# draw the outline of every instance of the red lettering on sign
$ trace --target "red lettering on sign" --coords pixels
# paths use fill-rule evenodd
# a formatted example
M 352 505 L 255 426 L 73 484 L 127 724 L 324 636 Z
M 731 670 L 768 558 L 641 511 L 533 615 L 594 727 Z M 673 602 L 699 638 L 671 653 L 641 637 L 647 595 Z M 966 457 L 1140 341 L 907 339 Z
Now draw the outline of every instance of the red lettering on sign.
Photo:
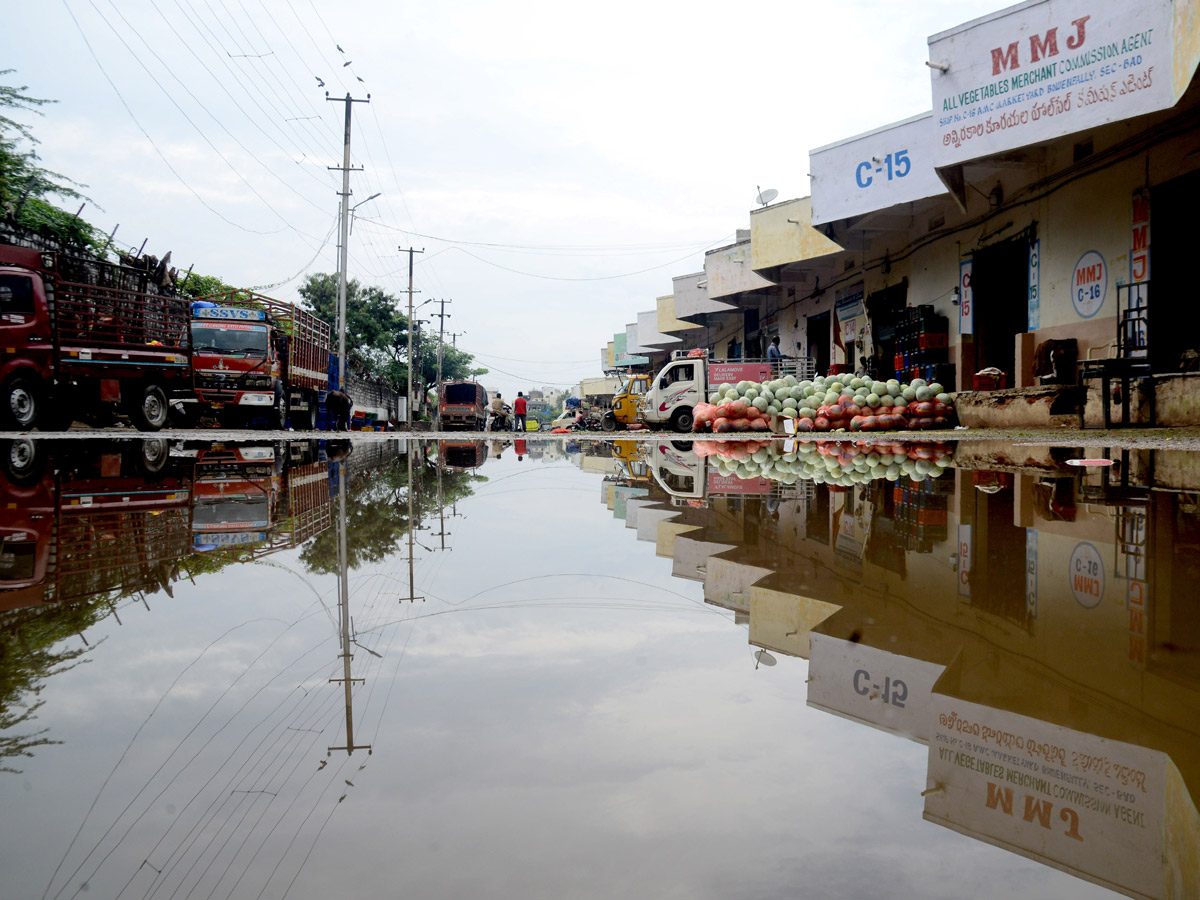
M 1007 50 L 1003 48 L 995 48 L 991 50 L 993 76 L 999 75 L 1003 71 L 1011 68 L 1015 69 L 1020 67 L 1018 55 L 1018 42 L 1014 41 L 1008 45 Z
M 1072 25 L 1076 26 L 1076 33 L 1067 39 L 1067 47 L 1072 50 L 1077 49 L 1082 46 L 1085 41 L 1085 23 L 1090 19 L 1090 15 L 1072 21 Z
M 1133 228 L 1133 252 L 1148 250 L 1148 224 L 1143 224 Z
M 1049 57 L 1058 55 L 1057 34 L 1057 27 L 1048 30 L 1042 38 L 1035 34 L 1030 36 L 1031 62 L 1038 62 L 1042 55 Z
M 992 782 L 988 781 L 987 788 L 986 806 L 990 809 L 995 810 L 998 805 L 1005 814 L 1012 815 L 1012 805 L 1013 793 L 1011 788 L 1001 788 Z
M 1023 818 L 1027 822 L 1033 822 L 1035 818 L 1046 829 L 1050 828 L 1050 821 L 1053 804 L 1048 802 L 1038 800 L 1026 794 Z

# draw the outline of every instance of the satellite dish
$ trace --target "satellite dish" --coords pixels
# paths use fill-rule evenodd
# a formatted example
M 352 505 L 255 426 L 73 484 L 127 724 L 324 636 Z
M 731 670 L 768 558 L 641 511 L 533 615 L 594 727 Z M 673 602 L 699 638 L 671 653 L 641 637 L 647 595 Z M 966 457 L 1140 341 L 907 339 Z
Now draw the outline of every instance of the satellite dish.
M 776 665 L 776 660 L 768 651 L 761 649 L 754 652 L 754 657 L 756 661 L 756 670 L 760 664 L 761 665 L 770 667 Z
M 764 190 L 760 188 L 755 201 L 764 207 L 769 204 L 778 196 L 778 192 L 776 189 L 770 188 Z

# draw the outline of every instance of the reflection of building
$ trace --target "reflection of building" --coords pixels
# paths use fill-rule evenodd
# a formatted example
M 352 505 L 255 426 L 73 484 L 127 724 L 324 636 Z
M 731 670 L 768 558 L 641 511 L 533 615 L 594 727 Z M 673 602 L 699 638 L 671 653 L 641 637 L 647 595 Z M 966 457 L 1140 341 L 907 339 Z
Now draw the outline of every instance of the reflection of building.
M 680 504 L 666 481 L 651 480 L 647 496 L 625 502 L 625 522 L 673 561 L 675 575 L 703 581 L 705 601 L 733 610 L 749 624 L 750 644 L 809 659 L 809 705 L 929 745 L 925 818 L 1135 897 L 1200 897 L 1200 820 L 1193 797 L 1200 794 L 1200 609 L 1192 592 L 1200 567 L 1200 517 L 1189 493 L 1200 487 L 1200 462 L 1184 454 L 1124 454 L 1118 465 L 1081 473 L 1054 450 L 1002 451 L 972 443 L 959 449 L 960 469 L 935 482 L 875 481 L 843 490 L 815 483 L 793 497 L 713 496 Z

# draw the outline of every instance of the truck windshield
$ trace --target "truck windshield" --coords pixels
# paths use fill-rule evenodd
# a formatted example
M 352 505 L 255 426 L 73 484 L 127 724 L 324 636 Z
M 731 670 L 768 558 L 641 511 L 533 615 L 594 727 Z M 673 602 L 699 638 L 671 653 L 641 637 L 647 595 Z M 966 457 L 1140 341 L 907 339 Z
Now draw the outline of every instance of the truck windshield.
M 192 326 L 193 350 L 200 352 L 243 354 L 253 356 L 266 356 L 268 348 L 268 333 L 266 328 L 262 326 L 201 324 L 195 321 Z
M 268 498 L 264 496 L 253 498 L 224 498 L 210 502 L 201 502 L 195 507 L 193 515 L 193 528 L 240 525 L 247 526 L 265 525 L 270 523 L 270 504 Z

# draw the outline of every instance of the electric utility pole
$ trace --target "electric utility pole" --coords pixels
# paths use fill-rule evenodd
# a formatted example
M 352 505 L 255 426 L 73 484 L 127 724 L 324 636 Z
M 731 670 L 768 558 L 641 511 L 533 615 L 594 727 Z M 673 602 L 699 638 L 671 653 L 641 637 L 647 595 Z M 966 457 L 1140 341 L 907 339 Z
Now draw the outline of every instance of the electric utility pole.
M 444 312 L 445 305 L 454 301 L 445 299 L 439 301 L 441 312 L 431 314 L 439 316 L 439 334 L 437 354 L 437 375 L 436 388 L 438 392 L 439 402 L 436 411 L 436 421 L 435 430 L 440 432 L 442 424 L 440 414 L 440 391 L 442 376 L 444 319 L 451 315 Z
M 345 108 L 344 147 L 342 167 L 327 167 L 331 170 L 340 170 L 342 174 L 342 184 L 340 212 L 340 243 L 338 285 L 339 374 L 337 388 L 344 391 L 346 362 L 345 349 L 346 317 L 346 290 L 348 259 L 349 217 L 349 204 L 350 190 L 349 186 L 352 104 L 356 102 L 369 102 L 369 97 L 365 100 L 353 99 L 348 92 L 343 100 L 326 96 L 327 102 L 344 102 Z
M 343 678 L 329 678 L 330 683 L 342 682 L 344 690 L 346 742 L 344 746 L 329 747 L 327 755 L 336 750 L 345 750 L 349 756 L 357 749 L 366 749 L 370 755 L 372 751 L 371 745 L 357 745 L 354 740 L 353 723 L 352 687 L 355 682 L 362 683 L 364 679 L 351 677 L 351 645 L 354 641 L 350 625 L 348 574 L 348 552 L 346 530 L 346 512 L 345 499 L 349 472 L 344 462 L 339 467 L 338 515 L 339 589 L 339 610 L 343 672 Z
M 408 406 L 408 430 L 413 431 L 414 406 L 413 401 L 413 313 L 413 263 L 414 253 L 423 253 L 424 250 L 398 248 L 403 252 L 407 252 L 409 256 L 408 279 L 408 329 L 407 378 L 407 389 L 406 402 Z

